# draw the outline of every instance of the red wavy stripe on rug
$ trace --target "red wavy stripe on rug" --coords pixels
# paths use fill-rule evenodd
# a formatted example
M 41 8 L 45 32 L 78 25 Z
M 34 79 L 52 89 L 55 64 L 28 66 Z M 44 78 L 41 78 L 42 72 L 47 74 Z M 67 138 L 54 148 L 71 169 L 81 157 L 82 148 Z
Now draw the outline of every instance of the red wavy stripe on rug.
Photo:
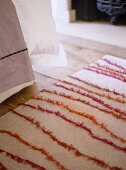
M 0 162 L 0 170 L 8 170 L 4 165 Z
M 121 120 L 125 120 L 126 122 L 126 118 L 122 117 L 121 115 L 117 115 L 115 114 L 111 111 L 109 111 L 105 109 L 103 109 L 96 105 L 94 105 L 88 101 L 80 99 L 81 98 L 74 98 L 73 96 L 65 94 L 65 93 L 58 92 L 54 90 L 53 91 L 44 89 L 40 92 L 44 92 L 53 94 L 64 97 L 71 100 L 79 102 L 84 104 L 89 105 L 89 106 L 94 108 L 107 114 L 110 114 L 114 117 Z
M 83 96 L 85 96 L 89 98 L 103 106 L 104 106 L 109 109 L 112 110 L 118 114 L 119 112 L 120 116 L 124 115 L 122 116 L 126 116 L 126 111 L 120 110 L 119 108 L 115 108 L 109 104 L 105 103 L 104 101 L 88 93 L 83 92 L 79 90 L 77 90 L 73 88 L 66 87 L 65 85 L 62 85 L 58 83 L 55 83 L 55 86 L 65 89 L 65 90 L 73 92 L 79 94 Z
M 78 81 L 85 84 L 90 86 L 99 90 L 103 90 L 102 91 L 111 93 L 115 95 L 120 96 L 124 98 L 126 98 L 125 94 L 122 94 L 118 92 L 115 90 L 111 90 L 107 88 L 104 88 L 100 86 L 87 81 L 81 79 L 77 77 L 69 75 L 68 77 L 70 77 L 70 78 Z
M 0 153 L 5 153 L 7 157 L 8 157 L 16 161 L 17 162 L 25 165 L 25 164 L 29 165 L 33 168 L 40 170 L 48 170 L 46 169 L 45 168 L 38 165 L 28 160 L 23 159 L 16 155 L 10 153 L 1 149 L 0 148 Z M 1 170 L 1 169 L 0 168 L 0 170 Z
M 90 114 L 88 114 L 84 112 L 80 112 L 75 110 L 71 108 L 67 105 L 66 106 L 63 102 L 55 101 L 57 100 L 52 100 L 48 98 L 48 99 L 41 97 L 37 96 L 39 97 L 35 97 L 32 99 L 46 101 L 50 103 L 61 107 L 65 109 L 71 113 L 73 113 L 83 117 L 93 122 L 93 124 L 94 124 L 103 129 L 104 131 L 105 129 L 105 132 L 109 133 L 111 137 L 112 137 L 119 140 L 120 141 L 124 143 L 125 141 L 126 143 L 126 140 L 118 136 L 109 130 L 105 124 L 98 121 L 95 116 L 94 116 Z
M 104 65 L 102 65 L 98 63 L 93 63 L 98 66 L 98 67 L 103 69 L 103 67 L 106 71 L 110 71 L 116 73 L 120 73 L 121 75 L 125 75 L 126 77 L 126 72 L 125 71 L 117 70 L 114 69 Z
M 102 60 L 109 64 L 121 69 L 125 71 L 126 71 L 126 68 L 116 63 L 114 63 L 108 59 L 104 58 L 99 59 Z
M 115 71 L 115 72 L 112 71 L 108 69 L 102 68 L 104 67 L 95 66 L 93 65 L 92 67 L 92 65 L 87 68 L 97 69 L 95 70 L 101 70 L 99 71 L 107 73 L 113 76 L 117 76 L 117 77 L 121 79 L 119 80 L 126 80 L 126 76 L 123 75 Z
M 25 106 L 30 107 L 30 108 L 39 110 L 43 112 L 47 112 L 47 113 L 55 115 L 55 116 L 59 117 L 64 120 L 75 126 L 80 128 L 86 131 L 90 136 L 91 137 L 94 139 L 98 140 L 113 147 L 118 150 L 123 151 L 125 154 L 126 152 L 126 147 L 121 147 L 115 144 L 111 141 L 106 139 L 107 138 L 103 138 L 94 134 L 93 133 L 91 130 L 91 129 L 84 125 L 84 122 L 81 123 L 73 121 L 74 120 L 69 119 L 64 115 L 58 111 L 54 111 L 46 108 L 44 108 L 38 105 L 37 107 L 29 104 L 22 104 Z
M 37 147 L 31 144 L 22 138 L 17 134 L 14 133 L 10 131 L 4 130 L 0 130 L 1 135 L 2 134 L 6 134 L 14 138 L 23 144 L 36 151 L 37 151 L 46 156 L 46 159 L 54 163 L 59 169 L 64 170 L 68 170 L 62 165 L 61 164 L 61 163 L 55 159 L 54 160 L 53 156 L 50 155 L 45 149 Z
M 69 151 L 74 151 L 74 153 L 77 157 L 82 156 L 88 160 L 93 162 L 94 163 L 95 163 L 103 168 L 108 168 L 112 170 L 123 170 L 122 168 L 118 167 L 112 167 L 108 164 L 103 161 L 100 160 L 95 157 L 95 158 L 82 153 L 72 145 L 69 145 L 61 141 L 54 136 L 51 131 L 47 130 L 43 127 L 40 126 L 40 122 L 38 121 L 35 122 L 35 119 L 30 117 L 28 117 L 17 112 L 13 110 L 12 112 L 21 117 L 25 118 L 25 120 L 27 120 L 35 125 L 36 125 L 37 129 L 38 128 L 48 135 L 52 140 L 57 142 L 59 145 L 63 147 Z M 46 112 L 50 113 L 52 112 L 53 114 L 53 111 L 47 109 L 44 109 L 39 106 L 38 105 L 38 109 L 42 111 L 45 111 L 46 110 Z M 31 105 L 25 104 L 22 105 L 27 106 L 33 109 L 37 109 L 36 107 Z M 57 116 L 56 112 L 55 113 Z
M 74 86 L 86 91 L 95 95 L 99 96 L 100 97 L 104 97 L 110 100 L 112 100 L 116 102 L 126 104 L 126 101 L 122 100 L 118 98 L 114 98 L 109 95 L 102 93 L 104 94 L 99 93 L 84 87 L 74 83 L 64 80 L 58 80 L 61 82 Z
M 88 70 L 94 72 L 98 74 L 105 75 L 105 76 L 113 78 L 119 80 L 123 82 L 126 82 L 126 78 L 122 78 L 118 76 L 117 76 L 113 73 L 114 74 L 110 73 L 107 72 L 103 71 L 102 71 L 99 69 L 93 68 L 90 66 L 86 67 L 88 68 L 84 68 L 84 70 Z

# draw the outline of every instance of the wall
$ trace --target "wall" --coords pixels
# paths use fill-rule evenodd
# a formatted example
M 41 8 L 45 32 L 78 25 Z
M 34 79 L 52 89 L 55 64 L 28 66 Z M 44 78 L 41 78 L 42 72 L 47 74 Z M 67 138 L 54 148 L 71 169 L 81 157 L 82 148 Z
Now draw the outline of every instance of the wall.
M 52 2 L 52 7 L 54 19 L 58 21 L 70 22 L 74 22 L 76 19 L 76 12 L 73 8 L 72 10 L 71 0 L 51 0 Z

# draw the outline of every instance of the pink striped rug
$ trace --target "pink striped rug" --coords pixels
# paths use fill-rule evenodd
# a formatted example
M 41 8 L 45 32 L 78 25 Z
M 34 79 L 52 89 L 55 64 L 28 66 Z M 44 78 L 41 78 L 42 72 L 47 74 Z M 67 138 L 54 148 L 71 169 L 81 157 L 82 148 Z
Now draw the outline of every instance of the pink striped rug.
M 42 90 L 39 95 L 33 98 L 26 103 L 21 105 L 16 109 L 11 111 L 0 118 L 0 170 L 29 170 L 33 169 L 44 170 L 100 170 L 104 169 L 115 170 L 126 170 L 126 61 L 107 55 L 71 76 L 68 76 L 65 80 L 60 80 L 50 88 Z

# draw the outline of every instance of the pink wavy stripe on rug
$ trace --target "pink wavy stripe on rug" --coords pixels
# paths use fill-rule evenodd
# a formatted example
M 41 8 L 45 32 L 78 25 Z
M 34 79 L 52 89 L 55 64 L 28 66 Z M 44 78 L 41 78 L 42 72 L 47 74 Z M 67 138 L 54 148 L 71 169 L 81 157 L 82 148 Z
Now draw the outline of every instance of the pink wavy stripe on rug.
M 126 78 L 122 78 L 118 76 L 113 73 L 113 74 L 109 72 L 109 73 L 105 71 L 102 71 L 98 69 L 95 69 L 90 66 L 86 68 L 84 68 L 84 70 L 88 70 L 93 72 L 97 72 L 95 73 L 103 75 L 110 77 L 121 81 L 126 83 Z
M 114 72 L 115 74 L 119 73 L 119 74 L 124 76 L 125 75 L 126 77 L 126 71 L 117 70 L 107 66 L 100 64 L 96 62 L 94 64 L 100 68 L 104 69 L 109 72 Z
M 101 72 L 109 74 L 111 77 L 111 75 L 116 77 L 120 80 L 124 81 L 125 83 L 126 79 L 125 72 L 124 75 L 121 74 L 117 71 L 112 71 L 109 69 L 107 69 L 103 67 L 91 65 L 92 66 L 87 67 L 90 68 L 95 69 L 101 71 Z
M 59 117 L 64 120 L 75 126 L 80 128 L 86 131 L 93 139 L 98 140 L 113 147 L 118 150 L 123 151 L 125 154 L 126 152 L 126 147 L 121 147 L 115 144 L 111 141 L 110 141 L 105 138 L 103 138 L 97 135 L 93 134 L 93 132 L 89 128 L 85 126 L 83 122 L 82 123 L 76 122 L 72 120 L 67 118 L 66 116 L 61 113 L 62 112 L 50 110 L 46 108 L 44 108 L 38 105 L 36 108 L 35 106 L 28 104 L 24 104 L 24 106 L 27 106 L 33 109 L 35 109 L 40 110 L 40 111 L 49 113 Z
M 73 79 L 88 85 L 99 90 L 103 90 L 104 92 L 108 92 L 118 96 L 120 96 L 126 99 L 126 98 L 125 94 L 122 94 L 118 92 L 115 90 L 111 90 L 107 88 L 104 88 L 96 84 L 83 80 L 81 78 L 74 76 L 70 76 L 69 74 L 69 77 Z
M 110 111 L 106 109 L 101 108 L 97 105 L 95 105 L 90 102 L 83 99 L 83 100 L 79 98 L 76 98 L 71 95 L 68 95 L 64 93 L 58 92 L 54 90 L 52 91 L 44 89 L 40 92 L 44 92 L 53 94 L 64 97 L 65 98 L 75 101 L 85 104 L 91 106 L 91 107 L 103 112 L 107 114 L 110 114 L 114 117 L 121 120 L 126 121 L 126 118 L 125 118 L 120 115 L 114 114 L 114 112 L 112 111 Z
M 46 159 L 54 163 L 59 169 L 63 170 L 67 170 L 67 168 L 66 168 L 58 161 L 49 154 L 48 151 L 47 151 L 43 148 L 37 147 L 33 145 L 21 137 L 17 134 L 10 131 L 4 130 L 0 130 L 1 135 L 2 134 L 5 134 L 10 136 L 14 138 L 18 141 L 32 149 L 39 152 L 47 157 L 46 158 Z
M 23 159 L 16 155 L 10 153 L 1 149 L 0 148 L 0 153 L 5 153 L 7 157 L 11 158 L 11 159 L 16 161 L 17 162 L 21 164 L 22 164 L 26 165 L 25 164 L 29 165 L 33 168 L 37 169 L 38 170 L 48 170 L 46 169 L 45 168 L 38 165 L 28 160 Z M 2 170 L 1 168 L 0 170 Z M 3 170 L 4 170 L 4 169 L 3 168 Z
M 108 63 L 109 64 L 121 69 L 125 71 L 126 71 L 126 68 L 121 65 L 117 64 L 116 62 L 112 62 L 112 61 L 106 58 L 102 58 L 100 59 Z
M 4 165 L 0 162 L 0 170 L 8 170 Z
M 69 85 L 71 85 L 78 88 L 90 93 L 91 93 L 100 97 L 104 97 L 110 99 L 108 100 L 112 100 L 120 103 L 126 104 L 126 101 L 119 98 L 116 98 L 112 97 L 108 94 L 96 92 L 90 89 L 83 86 L 76 84 L 78 83 L 73 83 L 69 81 L 65 80 L 58 80 L 61 82 L 65 83 Z
M 115 108 L 110 105 L 111 104 L 106 103 L 102 100 L 88 93 L 83 92 L 79 90 L 77 90 L 71 87 L 68 87 L 59 83 L 55 83 L 56 86 L 62 88 L 64 88 L 66 90 L 71 91 L 75 93 L 77 93 L 81 95 L 89 98 L 95 101 L 96 102 L 97 102 L 101 105 L 107 107 L 105 108 L 109 108 L 109 109 L 114 111 L 118 113 L 117 114 L 124 116 L 126 116 L 126 111 L 124 111 L 119 108 Z
M 124 143 L 126 142 L 126 140 L 118 136 L 109 130 L 105 124 L 98 121 L 95 116 L 92 115 L 88 113 L 84 112 L 77 111 L 73 109 L 67 105 L 65 105 L 62 101 L 62 103 L 58 101 L 47 98 L 49 99 L 46 98 L 43 98 L 39 96 L 37 97 L 32 98 L 35 100 L 45 101 L 48 102 L 57 106 L 59 106 L 65 109 L 71 113 L 76 114 L 83 117 L 84 118 L 88 119 L 89 120 L 94 124 L 101 128 L 106 132 L 110 134 L 110 136 L 114 138 L 119 140 L 120 141 Z M 26 107 L 26 104 L 22 104 L 25 105 Z

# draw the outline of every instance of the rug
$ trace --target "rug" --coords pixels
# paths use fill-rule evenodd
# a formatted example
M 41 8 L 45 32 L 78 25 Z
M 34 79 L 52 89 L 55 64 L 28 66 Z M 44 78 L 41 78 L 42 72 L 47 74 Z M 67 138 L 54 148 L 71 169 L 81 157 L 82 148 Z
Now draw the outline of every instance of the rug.
M 62 80 L 60 80 L 50 88 L 46 89 L 42 89 L 38 96 L 35 96 L 26 103 L 21 105 L 0 118 L 0 170 L 29 170 L 33 169 L 44 170 L 101 170 L 105 169 L 114 170 L 126 170 L 126 61 L 112 56 L 106 55 L 78 72 Z

